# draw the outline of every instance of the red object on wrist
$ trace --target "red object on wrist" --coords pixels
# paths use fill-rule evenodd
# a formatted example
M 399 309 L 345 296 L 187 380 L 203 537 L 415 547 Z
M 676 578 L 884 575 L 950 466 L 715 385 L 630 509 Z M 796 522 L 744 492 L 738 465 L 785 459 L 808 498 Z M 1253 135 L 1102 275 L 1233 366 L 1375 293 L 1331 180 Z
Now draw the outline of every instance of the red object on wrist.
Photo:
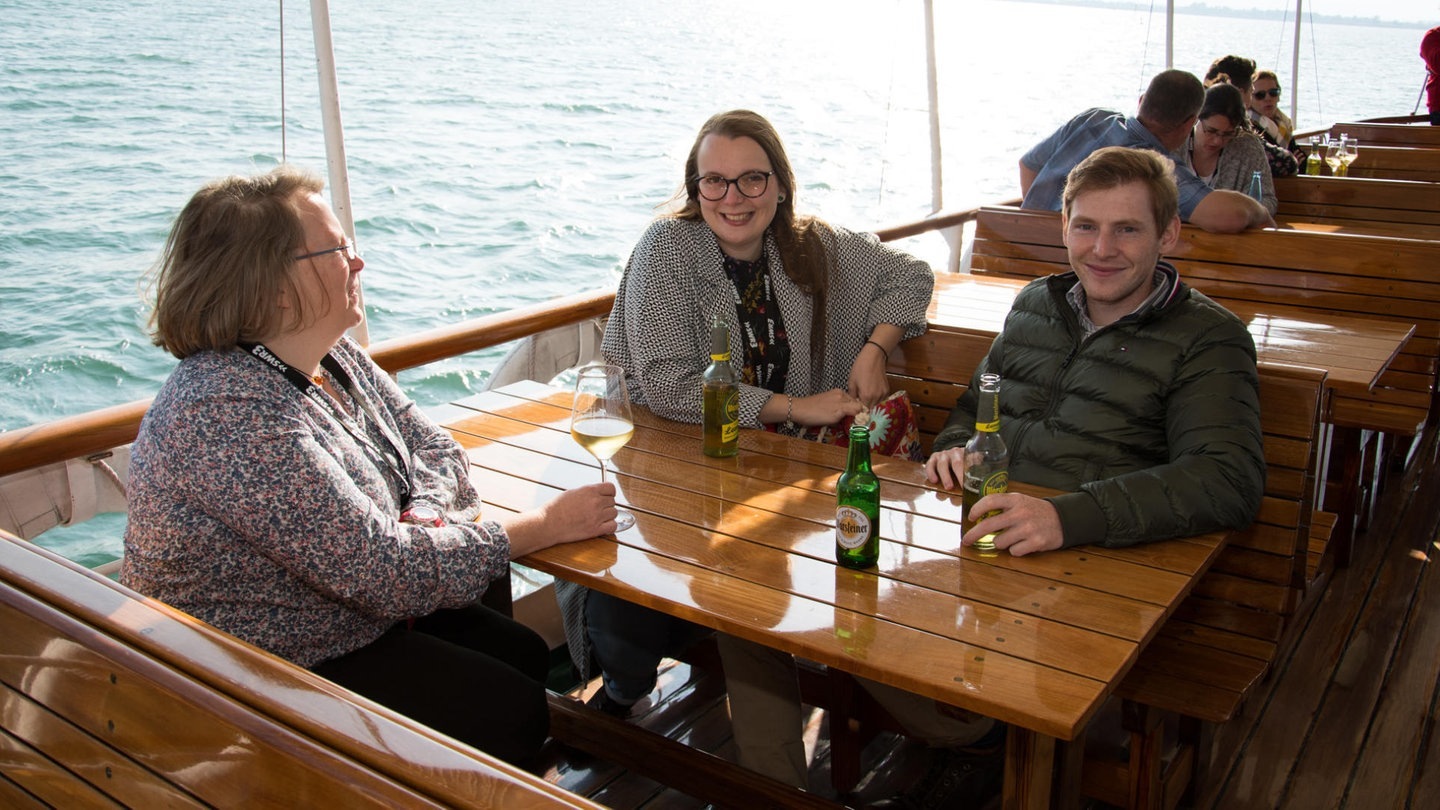
M 445 525 L 443 514 L 435 508 L 423 505 L 419 505 L 402 511 L 400 517 L 401 521 L 423 526 L 440 527 Z

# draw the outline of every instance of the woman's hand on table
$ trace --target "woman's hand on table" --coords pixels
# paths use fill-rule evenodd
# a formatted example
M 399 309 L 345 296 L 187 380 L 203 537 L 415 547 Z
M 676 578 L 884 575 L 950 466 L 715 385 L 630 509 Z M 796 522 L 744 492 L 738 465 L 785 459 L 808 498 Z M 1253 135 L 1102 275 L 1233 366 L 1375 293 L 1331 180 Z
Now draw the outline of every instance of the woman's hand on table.
M 1023 556 L 1030 553 L 1060 549 L 1063 545 L 1063 533 L 1057 510 L 1049 501 L 1020 493 L 1010 492 L 988 495 L 978 500 L 971 510 L 981 514 L 992 513 L 963 534 L 962 545 L 971 546 L 987 535 L 994 535 L 994 544 L 998 550 L 1008 550 L 1014 556 Z
M 591 538 L 615 532 L 616 526 L 615 486 L 611 481 L 583 486 L 562 492 L 551 501 L 537 509 L 515 515 L 501 521 L 510 538 L 512 560 L 553 545 Z
M 854 415 L 865 409 L 859 399 L 840 389 L 832 389 L 812 396 L 790 398 L 784 394 L 775 394 L 767 401 L 760 414 L 762 422 L 784 423 L 789 405 L 788 415 L 791 421 L 801 426 L 820 426 L 833 425 L 845 417 Z

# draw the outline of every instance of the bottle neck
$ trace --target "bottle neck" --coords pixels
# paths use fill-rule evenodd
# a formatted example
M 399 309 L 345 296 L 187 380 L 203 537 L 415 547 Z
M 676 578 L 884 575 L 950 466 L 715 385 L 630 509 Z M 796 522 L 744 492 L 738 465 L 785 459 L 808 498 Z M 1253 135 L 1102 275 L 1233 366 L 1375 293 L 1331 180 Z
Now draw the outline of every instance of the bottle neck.
M 852 427 L 849 432 L 849 447 L 846 467 L 848 471 L 854 471 L 869 472 L 871 467 L 870 456 L 869 430 L 862 427 Z
M 998 391 L 980 391 L 975 426 L 976 433 L 982 432 L 991 433 L 999 431 L 999 418 Z

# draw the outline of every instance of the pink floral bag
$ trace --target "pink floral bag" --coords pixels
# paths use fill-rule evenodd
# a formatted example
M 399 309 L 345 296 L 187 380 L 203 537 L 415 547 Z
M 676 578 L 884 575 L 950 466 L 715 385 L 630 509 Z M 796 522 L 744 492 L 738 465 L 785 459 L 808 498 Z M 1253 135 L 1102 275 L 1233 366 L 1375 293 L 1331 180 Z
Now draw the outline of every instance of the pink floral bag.
M 921 462 L 924 458 L 919 436 L 918 422 L 907 392 L 899 389 L 868 411 L 868 421 L 872 454 L 876 453 Z M 846 417 L 835 425 L 818 428 L 807 428 L 802 435 L 807 439 L 844 447 L 849 445 L 848 430 L 854 421 L 854 417 Z

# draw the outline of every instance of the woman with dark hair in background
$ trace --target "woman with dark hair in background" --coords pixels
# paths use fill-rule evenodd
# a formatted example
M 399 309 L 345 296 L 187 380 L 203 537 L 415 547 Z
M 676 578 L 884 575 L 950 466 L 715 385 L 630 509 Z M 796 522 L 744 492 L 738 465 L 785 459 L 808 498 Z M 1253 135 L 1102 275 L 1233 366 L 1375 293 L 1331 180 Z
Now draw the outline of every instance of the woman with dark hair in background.
M 1261 202 L 1272 216 L 1278 207 L 1273 184 L 1261 139 L 1244 127 L 1246 113 L 1241 91 L 1227 82 L 1224 74 L 1220 74 L 1206 92 L 1205 100 L 1189 140 L 1178 156 L 1183 165 L 1189 168 L 1212 188 L 1248 193 L 1255 172 L 1259 171 L 1261 180 Z
M 1254 60 L 1236 55 L 1227 55 L 1213 61 L 1204 77 L 1204 83 L 1208 87 L 1217 81 L 1217 77 L 1224 75 L 1228 81 L 1241 91 L 1244 103 L 1248 104 L 1251 96 L 1256 67 Z M 1266 155 L 1271 175 L 1276 178 L 1294 176 L 1298 173 L 1300 165 L 1296 155 L 1280 145 L 1266 141 L 1262 137 L 1262 145 Z M 1243 127 L 1259 136 L 1262 132 L 1247 116 L 1243 121 Z

